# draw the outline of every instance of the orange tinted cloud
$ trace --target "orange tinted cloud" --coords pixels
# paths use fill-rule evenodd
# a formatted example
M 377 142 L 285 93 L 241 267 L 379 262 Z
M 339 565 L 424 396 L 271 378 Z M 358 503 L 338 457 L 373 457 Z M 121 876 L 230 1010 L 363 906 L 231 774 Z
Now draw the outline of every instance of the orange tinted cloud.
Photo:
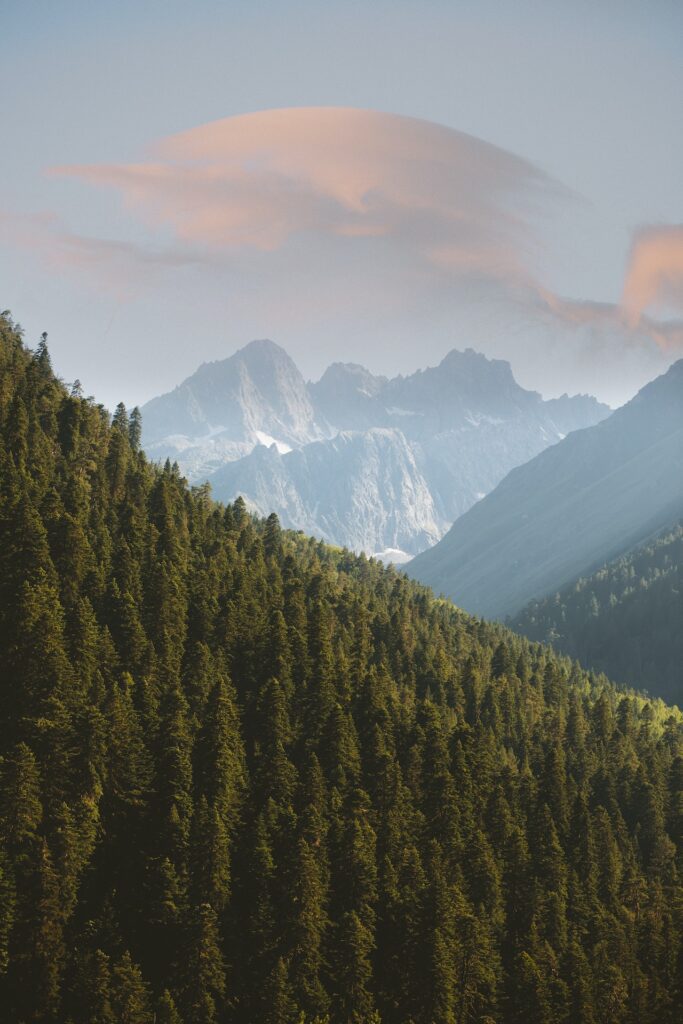
M 33 232 L 21 244 L 45 250 L 53 264 L 94 274 L 102 287 L 117 294 L 134 294 L 170 270 L 177 275 L 179 268 L 199 267 L 202 285 L 229 298 L 231 312 L 241 303 L 248 323 L 261 316 L 281 330 L 284 323 L 329 325 L 347 316 L 360 323 L 404 322 L 413 315 L 422 325 L 442 316 L 449 330 L 467 322 L 466 307 L 493 311 L 497 319 L 492 330 L 514 346 L 516 316 L 538 325 L 539 343 L 533 359 L 555 359 L 559 350 L 579 349 L 586 364 L 599 351 L 630 351 L 630 358 L 658 360 L 683 345 L 682 323 L 659 323 L 644 314 L 650 304 L 675 298 L 681 228 L 646 230 L 636 237 L 622 306 L 565 299 L 543 288 L 532 268 L 541 264 L 538 238 L 560 202 L 571 194 L 527 161 L 464 133 L 418 119 L 346 108 L 300 108 L 267 111 L 219 120 L 161 140 L 138 162 L 59 167 L 51 172 L 118 191 L 128 212 L 150 229 L 145 243 L 81 238 L 56 225 Z M 483 348 L 492 332 L 482 329 Z
M 52 213 L 14 214 L 0 209 L 0 243 L 7 244 L 16 249 L 39 254 L 51 270 L 56 272 L 71 271 L 94 280 L 100 289 L 121 299 L 129 298 L 159 275 L 164 268 L 177 269 L 202 262 L 202 254 L 176 246 L 150 248 L 132 242 L 113 239 L 87 237 L 70 232 Z
M 560 323 L 569 327 L 593 327 L 601 329 L 611 329 L 625 347 L 635 347 L 654 343 L 662 352 L 673 351 L 683 348 L 683 322 L 679 320 L 658 321 L 641 313 L 635 319 L 628 315 L 623 306 L 602 302 L 574 300 L 561 297 L 539 286 L 536 291 L 539 308 L 550 314 Z
M 149 160 L 133 164 L 83 165 L 55 168 L 52 172 L 119 189 L 127 207 L 149 224 L 170 227 L 178 241 L 215 250 L 245 247 L 268 253 L 301 236 L 362 245 L 375 238 L 423 264 L 461 271 L 464 267 L 517 279 L 524 271 L 519 255 L 532 245 L 534 215 L 563 190 L 526 161 L 468 135 L 429 122 L 400 116 L 346 108 L 302 108 L 267 111 L 224 119 L 169 137 L 152 148 Z
M 646 310 L 654 306 L 665 306 L 683 309 L 683 225 L 662 225 L 642 228 L 636 233 L 630 254 L 623 294 L 623 307 L 631 323 L 636 324 Z

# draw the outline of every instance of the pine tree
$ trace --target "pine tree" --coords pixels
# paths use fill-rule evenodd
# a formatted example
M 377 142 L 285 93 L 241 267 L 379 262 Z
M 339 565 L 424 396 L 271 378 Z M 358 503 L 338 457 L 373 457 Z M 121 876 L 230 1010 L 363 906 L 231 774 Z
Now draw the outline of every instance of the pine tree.
M 295 1003 L 292 997 L 288 975 L 287 964 L 283 958 L 279 958 L 265 981 L 264 989 L 262 995 L 262 1008 L 260 1018 L 267 1024 L 294 1024 L 299 1018 Z
M 62 913 L 60 903 L 59 883 L 47 844 L 44 840 L 41 845 L 40 860 L 36 872 L 33 890 L 31 894 L 33 902 L 28 931 L 29 941 L 32 952 L 31 960 L 27 959 L 26 967 L 30 966 L 23 978 L 23 996 L 30 994 L 34 1015 L 38 1018 L 55 1016 L 59 1008 L 61 979 L 65 955 Z
M 16 886 L 9 858 L 4 850 L 0 849 L 0 977 L 6 973 L 10 962 L 10 937 L 14 928 L 16 901 Z
M 96 949 L 78 961 L 78 979 L 76 987 L 75 1014 L 79 1024 L 118 1024 L 117 1017 L 112 1007 L 110 998 L 111 986 L 111 971 L 109 958 L 101 949 Z
M 219 1020 L 226 989 L 225 966 L 220 949 L 217 915 L 209 904 L 200 904 L 190 914 L 187 955 L 183 970 L 185 977 L 184 996 L 185 1018 L 188 1024 L 213 1024 Z
M 265 553 L 267 559 L 275 559 L 281 557 L 282 551 L 282 534 L 278 517 L 275 513 L 271 513 L 266 520 L 263 540 Z
M 179 688 L 173 687 L 166 696 L 160 709 L 159 766 L 155 788 L 158 804 L 158 818 L 159 840 L 169 856 L 177 872 L 181 875 L 185 871 L 192 813 L 192 741 L 188 724 L 188 704 Z
M 155 1024 L 182 1024 L 182 1021 L 170 992 L 166 989 L 162 994 L 157 1003 Z
M 176 465 L 154 466 L 139 448 L 139 416 L 120 407 L 113 416 L 52 375 L 46 345 L 31 354 L 9 319 L 0 316 L 0 1004 L 6 1024 L 116 1024 L 120 1021 L 220 1024 L 261 1020 L 299 1024 L 470 1024 L 500 1021 L 563 1024 L 678 1024 L 682 1009 L 683 718 L 677 709 L 612 686 L 605 678 L 495 625 L 471 618 L 390 568 L 252 517 L 241 500 L 225 507 L 212 503 L 207 486 L 187 487 Z M 609 591 L 598 595 L 599 621 L 610 606 Z
M 343 915 L 340 922 L 336 945 L 337 951 L 337 959 L 335 968 L 336 980 L 336 989 L 333 1001 L 334 1013 L 333 1019 L 341 1024 L 365 1024 L 374 1009 L 374 1001 L 371 989 L 372 970 L 371 959 L 373 944 L 372 934 L 354 910 Z
M 134 452 L 139 451 L 140 447 L 142 432 L 142 417 L 139 409 L 136 405 L 132 410 L 129 417 L 128 430 L 128 437 L 131 448 Z
M 246 769 L 244 747 L 240 732 L 240 723 L 233 689 L 224 678 L 219 677 L 215 683 L 208 700 L 204 716 L 206 724 L 197 744 L 195 762 L 195 774 L 199 789 L 213 805 L 219 815 L 228 836 L 237 825 L 241 801 L 246 783 Z
M 292 919 L 287 929 L 290 952 L 289 973 L 294 1001 L 310 1017 L 323 1016 L 329 1008 L 329 1000 L 323 984 L 323 949 L 328 923 L 325 905 L 326 896 L 323 871 L 314 849 L 305 838 L 300 838 L 296 848 L 296 855 L 290 880 L 292 908 Z
M 291 738 L 291 728 L 286 706 L 286 699 L 278 680 L 270 679 L 262 688 L 258 699 L 256 733 L 260 737 L 256 744 L 254 775 L 257 798 L 262 806 L 270 799 L 285 808 L 291 804 L 294 795 L 297 779 L 296 770 L 287 753 Z
M 150 1001 L 148 992 L 139 968 L 132 960 L 127 950 L 111 970 L 111 1003 L 117 1020 L 124 1024 L 152 1024 L 153 1017 L 150 1008 Z
M 193 878 L 192 891 L 196 900 L 201 903 L 207 903 L 218 913 L 222 912 L 230 900 L 231 890 L 231 870 L 229 840 L 223 820 L 216 807 L 208 804 L 206 797 L 202 796 L 196 808 L 192 829 L 191 848 L 191 865 Z
M 510 1002 L 511 1008 L 510 1021 L 521 1024 L 554 1024 L 548 984 L 534 958 L 526 952 L 521 952 L 517 958 L 512 978 L 513 992 Z

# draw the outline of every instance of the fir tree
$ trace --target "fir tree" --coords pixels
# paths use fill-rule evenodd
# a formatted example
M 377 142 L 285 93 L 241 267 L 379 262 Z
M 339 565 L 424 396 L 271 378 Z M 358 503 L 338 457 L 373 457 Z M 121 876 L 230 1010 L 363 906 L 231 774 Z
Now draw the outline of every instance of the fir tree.
M 213 503 L 206 487 L 187 488 L 175 466 L 152 466 L 140 449 L 139 416 L 119 407 L 113 416 L 53 376 L 45 344 L 31 354 L 9 320 L 0 316 L 0 1003 L 6 1023 L 116 1024 L 120 1021 L 215 1024 L 262 1020 L 286 1024 L 489 1024 L 493 1021 L 557 1024 L 678 1024 L 682 1005 L 683 721 L 680 711 L 613 684 L 502 627 L 471 618 L 389 568 L 250 516 L 242 499 L 224 508 Z M 608 605 L 600 594 L 597 622 Z

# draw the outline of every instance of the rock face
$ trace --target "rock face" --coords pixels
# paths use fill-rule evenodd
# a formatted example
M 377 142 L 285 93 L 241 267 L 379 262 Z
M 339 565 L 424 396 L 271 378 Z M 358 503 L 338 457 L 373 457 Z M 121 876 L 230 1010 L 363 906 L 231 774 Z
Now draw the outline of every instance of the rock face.
M 525 390 L 515 382 L 509 363 L 499 360 L 490 360 L 468 348 L 465 352 L 451 351 L 438 366 L 390 380 L 374 377 L 358 365 L 333 364 L 318 383 L 310 387 L 316 411 L 321 419 L 347 428 L 362 429 L 374 424 L 393 428 L 409 440 L 432 494 L 437 519 L 442 534 L 454 520 L 495 487 L 508 470 L 524 462 L 577 427 L 595 423 L 607 415 L 610 410 L 588 395 L 544 401 L 538 393 Z M 405 550 L 415 552 L 422 549 L 413 544 Z
M 331 434 L 330 429 L 318 425 L 304 378 L 283 348 L 268 340 L 252 341 L 228 359 L 202 365 L 196 372 L 173 391 L 152 400 L 143 407 L 143 444 L 152 457 L 177 459 L 191 479 L 199 479 L 218 466 L 249 452 L 258 444 L 276 444 L 284 451 Z
M 677 361 L 669 371 L 642 389 L 633 400 L 602 422 L 588 429 L 579 430 L 512 472 L 485 498 L 457 520 L 441 541 L 409 564 L 408 573 L 447 595 L 466 610 L 488 617 L 500 618 L 517 613 L 529 600 L 545 596 L 625 552 L 683 516 L 683 360 Z
M 209 479 L 216 497 L 228 501 L 241 494 L 253 509 L 263 514 L 276 511 L 285 526 L 304 530 L 333 543 L 402 560 L 437 542 L 453 521 L 493 488 L 511 468 L 525 462 L 578 426 L 596 423 L 610 411 L 588 395 L 547 401 L 516 384 L 509 363 L 485 358 L 471 350 L 450 352 L 439 366 L 392 379 L 376 376 L 357 364 L 333 363 L 318 382 L 307 384 L 285 351 L 270 341 L 252 342 L 227 360 L 204 365 L 174 391 L 150 402 L 143 409 L 143 440 L 148 454 L 155 459 L 172 458 L 194 483 Z
M 274 447 L 259 446 L 251 455 L 225 466 L 210 478 L 214 496 L 225 500 L 241 493 L 252 507 L 261 511 L 275 509 L 282 521 L 330 542 L 370 553 L 380 550 L 378 545 L 403 551 L 415 548 L 419 550 L 437 542 L 443 531 L 443 522 L 437 515 L 429 486 L 421 471 L 412 448 L 400 431 L 387 428 L 373 428 L 364 432 L 342 431 L 332 439 L 314 443 L 282 455 Z

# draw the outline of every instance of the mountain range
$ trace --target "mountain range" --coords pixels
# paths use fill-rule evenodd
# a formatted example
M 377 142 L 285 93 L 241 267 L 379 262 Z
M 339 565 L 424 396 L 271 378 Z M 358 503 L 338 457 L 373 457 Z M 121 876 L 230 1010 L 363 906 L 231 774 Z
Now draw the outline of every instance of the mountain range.
M 467 610 L 486 617 L 500 618 L 517 613 L 527 602 L 549 595 L 646 541 L 683 516 L 683 360 L 679 361 L 603 422 L 573 433 L 513 471 L 489 494 L 455 522 L 442 541 L 410 562 L 409 573 L 446 595 Z
M 508 362 L 488 359 L 472 350 L 451 351 L 438 366 L 391 379 L 375 375 L 358 364 L 334 363 L 316 383 L 307 383 L 286 351 L 269 340 L 254 341 L 227 359 L 203 365 L 171 393 L 155 398 L 143 407 L 143 443 L 150 458 L 175 461 L 191 482 L 210 481 L 215 497 L 227 502 L 242 494 L 250 508 L 263 515 L 275 510 L 285 526 L 306 531 L 334 544 L 402 561 L 436 543 L 454 521 L 491 490 L 511 470 L 576 429 L 600 422 L 610 409 L 587 395 L 546 400 L 516 383 Z

